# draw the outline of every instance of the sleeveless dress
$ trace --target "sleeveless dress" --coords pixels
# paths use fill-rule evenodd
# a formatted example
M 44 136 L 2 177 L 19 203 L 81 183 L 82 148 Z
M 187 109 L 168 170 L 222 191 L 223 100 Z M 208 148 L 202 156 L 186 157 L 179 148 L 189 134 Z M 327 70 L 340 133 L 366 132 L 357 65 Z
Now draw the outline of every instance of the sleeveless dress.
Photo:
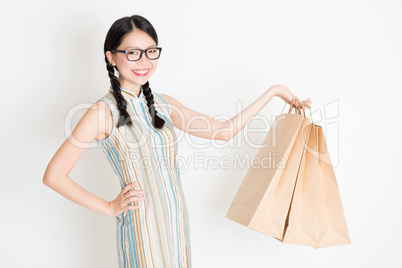
M 152 126 L 151 118 L 145 97 L 142 89 L 139 97 L 131 91 L 121 88 L 121 92 L 127 103 L 127 111 L 131 118 L 133 123 L 132 127 L 125 125 L 117 128 L 118 117 L 119 113 L 111 87 L 108 93 L 97 101 L 105 101 L 112 113 L 114 122 L 112 133 L 104 140 L 96 140 L 109 161 L 119 179 L 121 188 L 132 182 L 137 182 L 138 186 L 134 190 L 145 190 L 145 199 L 129 203 L 133 205 L 139 204 L 139 208 L 134 210 L 128 210 L 116 217 L 117 227 L 116 239 L 119 264 L 119 268 L 152 268 L 174 268 L 191 267 L 190 229 L 188 212 L 180 178 L 180 173 L 176 159 L 178 146 L 174 129 L 170 116 L 171 107 L 165 98 L 157 92 L 153 92 L 155 109 L 158 111 L 158 115 L 166 121 L 162 129 L 157 129 Z

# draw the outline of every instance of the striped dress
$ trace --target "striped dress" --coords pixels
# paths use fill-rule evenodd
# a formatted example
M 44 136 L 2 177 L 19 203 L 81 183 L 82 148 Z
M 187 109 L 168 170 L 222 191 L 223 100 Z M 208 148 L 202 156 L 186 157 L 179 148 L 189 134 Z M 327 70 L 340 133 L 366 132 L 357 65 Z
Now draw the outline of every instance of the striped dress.
M 116 217 L 117 227 L 117 250 L 120 268 L 147 267 L 170 268 L 191 267 L 190 229 L 188 212 L 180 178 L 180 172 L 178 168 L 177 155 L 178 146 L 174 129 L 170 116 L 171 107 L 165 98 L 157 92 L 153 92 L 155 109 L 158 111 L 158 115 L 166 121 L 162 129 L 157 129 L 152 126 L 151 118 L 142 89 L 139 97 L 131 91 L 121 88 L 121 92 L 127 103 L 127 111 L 133 122 L 132 127 L 125 125 L 117 128 L 118 112 L 116 101 L 110 88 L 108 93 L 97 101 L 106 101 L 113 115 L 114 125 L 112 132 L 105 140 L 96 140 L 99 146 L 105 154 L 120 182 L 121 188 L 132 182 L 137 182 L 139 186 L 134 189 L 145 191 L 145 199 L 130 203 L 134 205 L 139 204 L 139 209 L 129 210 Z

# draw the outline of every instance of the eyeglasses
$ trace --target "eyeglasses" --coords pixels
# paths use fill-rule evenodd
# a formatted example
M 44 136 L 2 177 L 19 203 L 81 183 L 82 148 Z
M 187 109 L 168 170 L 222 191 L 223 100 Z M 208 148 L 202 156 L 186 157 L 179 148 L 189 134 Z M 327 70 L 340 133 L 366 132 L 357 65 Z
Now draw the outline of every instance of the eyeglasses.
M 161 47 L 156 47 L 154 48 L 149 48 L 144 50 L 138 49 L 118 50 L 111 50 L 111 52 L 124 53 L 126 54 L 128 60 L 131 61 L 136 61 L 140 60 L 144 52 L 147 57 L 147 58 L 151 60 L 155 60 L 159 58 L 161 53 L 162 49 Z

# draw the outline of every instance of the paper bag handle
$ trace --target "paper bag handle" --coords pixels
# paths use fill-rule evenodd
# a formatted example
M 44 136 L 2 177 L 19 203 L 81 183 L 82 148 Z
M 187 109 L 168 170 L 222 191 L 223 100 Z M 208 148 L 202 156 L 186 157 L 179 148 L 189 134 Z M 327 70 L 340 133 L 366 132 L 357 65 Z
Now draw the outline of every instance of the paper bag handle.
M 303 107 L 303 103 L 301 102 L 300 101 L 300 100 L 293 98 L 291 103 L 289 109 L 288 113 L 291 113 L 292 109 L 295 108 L 295 113 L 297 114 L 301 114 L 301 109 L 300 105 L 301 106 Z M 296 101 L 298 103 L 297 107 L 293 107 L 293 105 Z M 281 112 L 281 114 L 282 114 L 285 107 L 287 103 L 285 101 L 285 104 Z M 303 108 L 303 114 L 305 118 L 305 113 Z
M 297 107 L 293 107 L 292 104 L 290 107 L 288 113 L 290 113 L 291 112 L 293 108 L 295 108 L 295 111 L 296 113 L 301 115 L 302 114 L 301 109 L 303 112 L 303 116 L 306 117 L 305 114 L 305 112 L 303 108 L 302 110 L 303 104 L 298 100 L 296 100 L 297 104 L 298 104 Z M 292 103 L 293 105 L 293 100 Z
M 289 109 L 288 113 L 291 113 L 292 109 L 295 108 L 295 111 L 296 113 L 301 115 L 301 110 L 303 111 L 303 115 L 306 119 L 304 106 L 310 110 L 310 116 L 312 120 L 312 124 L 313 122 L 314 124 L 311 109 L 311 107 L 307 104 L 305 104 L 298 99 L 293 98 L 291 103 Z M 296 101 L 299 104 L 301 105 L 296 107 L 293 107 L 293 103 Z M 285 104 L 281 112 L 281 114 L 282 114 L 285 107 L 287 103 L 286 101 Z

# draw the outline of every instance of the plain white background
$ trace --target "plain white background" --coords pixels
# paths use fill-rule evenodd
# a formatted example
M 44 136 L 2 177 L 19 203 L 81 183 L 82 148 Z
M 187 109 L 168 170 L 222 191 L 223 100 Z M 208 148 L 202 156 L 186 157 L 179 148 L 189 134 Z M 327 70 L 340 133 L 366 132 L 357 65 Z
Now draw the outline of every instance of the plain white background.
M 153 91 L 171 95 L 190 108 L 215 117 L 232 117 L 252 103 L 274 84 L 284 84 L 301 99 L 311 98 L 313 114 L 323 125 L 338 182 L 352 244 L 321 249 L 281 243 L 273 238 L 226 219 L 225 215 L 248 169 L 231 166 L 227 168 L 196 164 L 195 156 L 199 153 L 204 162 L 207 157 L 234 158 L 236 154 L 253 156 L 258 150 L 243 141 L 261 142 L 268 130 L 252 133 L 247 131 L 264 125 L 256 119 L 229 143 L 215 142 L 190 136 L 176 129 L 179 138 L 179 158 L 190 160 L 190 166 L 182 169 L 182 181 L 190 215 L 193 267 L 401 267 L 400 248 L 402 220 L 400 216 L 402 200 L 400 167 L 401 163 L 400 114 L 402 57 L 401 18 L 402 6 L 400 1 L 182 1 L 8 1 L 1 9 L 1 82 L 2 86 L 1 125 L 1 240 L 0 267 L 86 267 L 117 267 L 115 220 L 79 206 L 42 184 L 42 178 L 48 162 L 66 138 L 66 119 L 70 111 L 78 105 L 92 103 L 107 93 L 109 83 L 103 57 L 103 43 L 108 29 L 115 20 L 123 16 L 139 14 L 149 19 L 156 29 L 163 49 L 158 68 L 149 82 Z M 118 179 L 100 148 L 93 147 L 86 151 L 69 176 L 86 189 L 110 202 L 120 191 Z M 276 96 L 259 114 L 269 118 L 280 113 L 284 102 Z M 86 110 L 75 113 L 72 124 L 76 124 Z

